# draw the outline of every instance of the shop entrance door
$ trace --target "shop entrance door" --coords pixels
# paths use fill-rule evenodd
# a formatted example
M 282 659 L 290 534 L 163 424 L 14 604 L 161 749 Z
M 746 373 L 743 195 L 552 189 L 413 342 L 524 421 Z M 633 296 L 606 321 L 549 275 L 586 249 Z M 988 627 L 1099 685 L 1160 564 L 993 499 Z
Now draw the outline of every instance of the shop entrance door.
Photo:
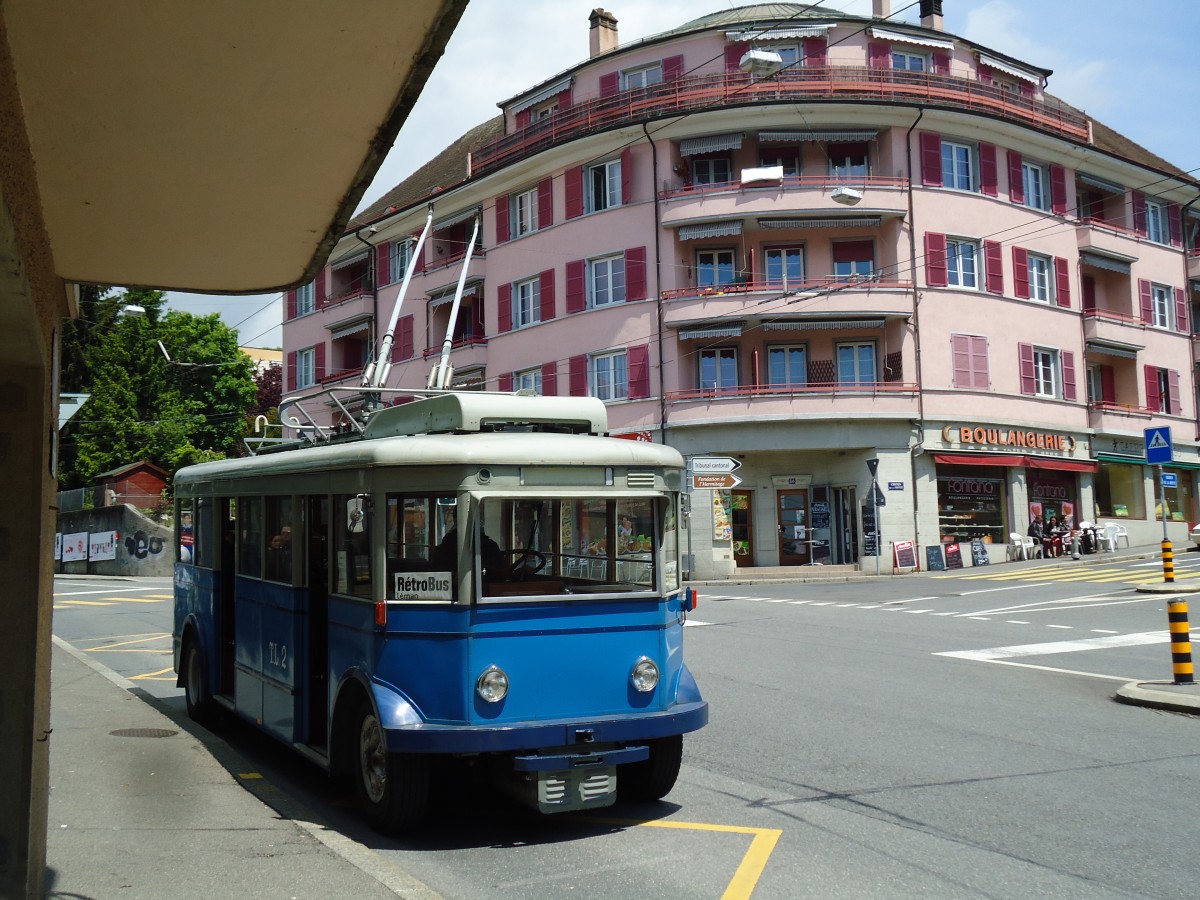
M 836 561 L 840 564 L 852 564 L 858 561 L 859 553 L 858 532 L 856 514 L 856 488 L 852 486 L 833 488 L 833 508 L 834 518 L 833 541 L 836 546 L 834 553 Z
M 752 492 L 733 490 L 732 498 L 731 524 L 735 566 L 741 567 L 753 565 L 754 555 L 752 501 Z
M 811 537 L 808 526 L 808 489 L 792 489 L 778 491 L 777 512 L 780 565 L 804 565 L 809 563 L 811 558 Z

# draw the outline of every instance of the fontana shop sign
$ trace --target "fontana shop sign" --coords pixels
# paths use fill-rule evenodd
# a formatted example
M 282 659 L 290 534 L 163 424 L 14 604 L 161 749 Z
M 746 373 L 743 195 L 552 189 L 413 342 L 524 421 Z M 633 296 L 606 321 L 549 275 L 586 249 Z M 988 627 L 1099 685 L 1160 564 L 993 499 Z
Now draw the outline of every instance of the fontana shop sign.
M 988 447 L 998 447 L 1049 450 L 1073 453 L 1076 447 L 1076 439 L 1069 435 L 1037 431 L 1027 431 L 1003 428 L 947 425 L 942 429 L 942 436 L 944 441 L 951 444 L 956 443 L 963 446 Z

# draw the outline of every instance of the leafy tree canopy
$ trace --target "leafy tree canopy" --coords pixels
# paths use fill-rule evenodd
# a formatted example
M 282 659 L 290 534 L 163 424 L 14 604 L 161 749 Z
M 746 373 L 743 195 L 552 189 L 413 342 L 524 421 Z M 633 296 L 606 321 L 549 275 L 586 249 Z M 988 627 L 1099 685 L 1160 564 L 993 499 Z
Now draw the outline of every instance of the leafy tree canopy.
M 64 430 L 60 459 L 60 483 L 66 488 L 92 485 L 100 473 L 145 459 L 172 473 L 183 465 L 225 457 L 236 452 L 246 413 L 256 396 L 252 360 L 238 348 L 237 333 L 224 324 L 216 314 L 201 316 L 165 309 L 163 292 L 131 290 L 116 293 L 105 287 L 88 287 L 81 292 L 81 316 L 64 327 L 62 347 L 62 390 L 88 393 L 92 396 Z M 135 318 L 119 314 L 128 304 L 143 307 L 146 315 Z

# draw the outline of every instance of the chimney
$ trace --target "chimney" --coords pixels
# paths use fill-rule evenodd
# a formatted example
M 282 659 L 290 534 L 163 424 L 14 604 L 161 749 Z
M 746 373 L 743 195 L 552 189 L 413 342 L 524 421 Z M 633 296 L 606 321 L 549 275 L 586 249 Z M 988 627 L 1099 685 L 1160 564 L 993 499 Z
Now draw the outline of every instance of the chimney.
M 873 18 L 884 19 L 890 17 L 890 0 L 873 0 Z
M 617 20 L 613 14 L 601 8 L 595 8 L 589 16 L 590 26 L 589 45 L 590 59 L 616 49 L 618 42 Z
M 944 24 L 942 10 L 942 0 L 920 0 L 920 6 L 921 26 L 938 31 L 944 31 Z

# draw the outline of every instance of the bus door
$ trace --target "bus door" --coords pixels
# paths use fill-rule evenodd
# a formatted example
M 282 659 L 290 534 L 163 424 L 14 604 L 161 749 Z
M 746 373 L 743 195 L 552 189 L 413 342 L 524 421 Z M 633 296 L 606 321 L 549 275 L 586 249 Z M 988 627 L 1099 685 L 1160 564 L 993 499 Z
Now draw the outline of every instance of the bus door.
M 306 643 L 308 648 L 306 671 L 307 716 L 308 720 L 307 743 L 313 747 L 325 747 L 328 742 L 328 639 L 328 602 L 329 594 L 328 537 L 330 517 L 330 502 L 327 496 L 307 497 L 302 507 L 306 537 L 304 584 L 307 590 L 308 606 Z
M 219 654 L 220 658 L 218 694 L 233 697 L 235 693 L 236 626 L 235 602 L 236 588 L 236 562 L 235 558 L 236 528 L 230 499 L 226 498 L 216 500 L 216 516 L 219 533 L 219 608 L 216 612 L 219 625 Z

